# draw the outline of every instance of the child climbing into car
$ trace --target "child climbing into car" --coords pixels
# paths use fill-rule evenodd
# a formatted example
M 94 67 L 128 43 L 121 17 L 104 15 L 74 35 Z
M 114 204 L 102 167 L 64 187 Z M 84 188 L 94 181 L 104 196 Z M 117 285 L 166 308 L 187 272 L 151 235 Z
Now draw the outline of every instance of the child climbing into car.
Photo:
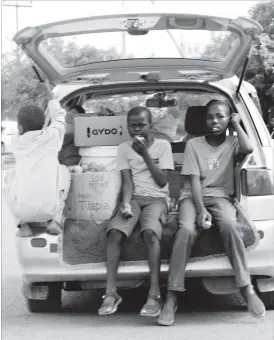
M 127 115 L 128 130 L 132 140 L 120 144 L 118 148 L 118 166 L 122 176 L 122 202 L 116 211 L 108 226 L 107 233 L 107 247 L 106 251 L 107 281 L 106 290 L 101 307 L 98 312 L 99 315 L 109 315 L 115 313 L 122 300 L 116 289 L 117 272 L 120 256 L 122 240 L 130 236 L 138 221 L 147 250 L 150 273 L 150 287 L 147 300 L 140 312 L 142 316 L 156 317 L 160 314 L 161 306 L 161 300 L 159 283 L 160 267 L 160 241 L 162 234 L 162 226 L 165 220 L 168 209 L 169 196 L 168 177 L 168 172 L 174 168 L 171 146 L 167 140 L 152 138 L 152 116 L 150 110 L 145 107 L 138 106 L 131 109 Z
M 199 233 L 203 230 L 211 227 L 213 221 L 218 228 L 227 254 L 235 273 L 236 283 L 247 304 L 248 309 L 254 317 L 262 317 L 265 313 L 265 308 L 263 303 L 256 294 L 251 283 L 247 265 L 245 247 L 240 234 L 236 227 L 236 209 L 234 205 L 234 163 L 235 157 L 240 158 L 253 152 L 253 148 L 247 135 L 242 128 L 240 124 L 241 119 L 238 113 L 231 113 L 229 103 L 217 100 L 212 100 L 207 104 L 206 125 L 209 132 L 206 136 L 194 138 L 187 142 L 182 170 L 182 174 L 190 178 L 190 190 L 183 190 L 179 200 L 179 226 L 173 247 L 169 270 L 167 298 L 158 320 L 158 324 L 168 326 L 174 323 L 177 306 L 177 297 L 178 293 L 185 291 L 185 270 L 192 248 Z M 225 136 L 229 125 L 236 131 L 237 135 Z
M 17 116 L 17 120 L 19 135 L 18 139 L 14 143 L 12 151 L 15 159 L 15 168 L 8 173 L 5 182 L 4 195 L 12 213 L 16 220 L 17 225 L 20 225 L 19 236 L 26 236 L 31 235 L 31 231 L 29 227 L 29 223 L 36 222 L 45 222 L 48 233 L 55 234 L 60 234 L 63 220 L 63 210 L 70 185 L 70 173 L 66 166 L 60 165 L 58 158 L 58 153 L 62 146 L 65 130 L 65 121 L 66 111 L 61 108 L 60 104 L 57 100 L 53 99 L 48 81 L 45 81 L 47 91 L 49 99 L 48 106 L 45 114 L 39 107 L 32 105 L 25 106 L 20 109 Z M 49 120 L 51 122 L 48 127 Z

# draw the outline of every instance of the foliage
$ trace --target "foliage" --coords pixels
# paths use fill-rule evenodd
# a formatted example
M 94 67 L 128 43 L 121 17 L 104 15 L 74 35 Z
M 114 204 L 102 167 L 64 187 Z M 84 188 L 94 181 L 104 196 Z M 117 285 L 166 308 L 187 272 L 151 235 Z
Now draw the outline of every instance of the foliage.
M 2 70 L 1 68 L 2 76 L 2 119 L 9 119 L 14 120 L 19 109 L 24 105 L 31 102 L 45 109 L 46 92 L 42 84 L 38 81 L 29 61 L 23 53 L 19 51 L 13 51 L 13 52 L 5 54 L 2 59 Z
M 43 85 L 39 82 L 35 73 L 29 60 L 23 52 L 19 50 L 13 50 L 12 52 L 6 53 L 2 56 L 2 120 L 5 119 L 15 120 L 18 110 L 24 105 L 31 103 L 39 106 L 45 109 L 46 105 L 46 92 Z M 118 53 L 114 48 L 107 50 L 100 50 L 88 45 L 78 47 L 75 41 L 64 42 L 64 40 L 60 38 L 54 38 L 48 43 L 44 45 L 52 55 L 65 67 L 96 61 L 115 59 L 119 57 Z
M 93 46 L 87 44 L 81 45 L 76 41 L 78 40 L 74 37 L 68 40 L 64 38 L 55 38 L 44 40 L 40 47 L 46 48 L 47 52 L 64 67 L 71 67 L 79 65 L 82 65 L 93 62 L 104 61 L 118 59 L 119 55 L 115 48 L 111 48 L 107 50 L 102 49 L 98 49 Z
M 274 17 L 274 0 L 268 0 L 259 2 L 249 10 L 249 17 L 254 20 L 260 23 L 264 29 L 263 33 L 259 36 L 257 41 L 254 46 L 244 79 L 254 85 L 258 94 L 262 108 L 264 119 L 268 124 L 270 112 L 274 112 L 274 84 L 274 32 L 270 33 L 270 29 L 271 23 Z M 204 58 L 210 57 L 214 55 L 222 58 L 227 52 L 229 50 L 234 37 L 233 35 L 226 37 L 216 37 L 212 33 L 212 41 L 207 47 L 203 55 Z M 243 62 L 238 69 L 237 73 L 239 76 L 242 70 Z
M 271 110 L 274 114 L 274 32 L 272 36 L 269 32 L 271 21 L 274 17 L 274 0 L 267 0 L 258 3 L 250 9 L 249 16 L 260 23 L 263 27 L 264 31 L 254 49 L 246 74 L 245 80 L 249 81 L 256 87 L 260 100 L 264 115 L 265 120 L 268 121 Z M 44 110 L 46 103 L 46 93 L 44 87 L 38 80 L 27 57 L 21 51 L 15 50 L 2 56 L 2 119 L 15 119 L 17 113 L 20 107 L 31 102 L 32 103 L 41 106 Z M 99 61 L 120 58 L 117 50 L 113 48 L 108 50 L 97 49 L 89 45 L 82 45 L 80 49 L 76 39 L 65 40 L 64 38 L 54 38 L 43 41 L 43 47 L 65 67 L 88 63 L 94 61 Z M 210 57 L 212 53 L 217 53 L 221 59 L 227 53 L 233 40 L 233 36 L 218 38 L 213 35 L 212 42 L 204 52 L 204 56 Z M 129 106 L 124 102 L 122 112 Z M 184 105 L 180 102 L 180 109 Z M 187 49 L 187 45 L 182 47 Z M 99 107 L 103 103 L 98 103 Z
M 250 9 L 249 14 L 251 18 L 259 22 L 265 30 L 259 38 L 250 61 L 248 69 L 246 73 L 246 79 L 254 85 L 258 93 L 263 111 L 265 121 L 269 124 L 270 115 L 274 113 L 274 34 L 273 29 L 274 21 L 273 23 L 274 13 L 274 0 L 269 0 L 260 2 Z M 270 29 L 272 26 L 272 33 Z

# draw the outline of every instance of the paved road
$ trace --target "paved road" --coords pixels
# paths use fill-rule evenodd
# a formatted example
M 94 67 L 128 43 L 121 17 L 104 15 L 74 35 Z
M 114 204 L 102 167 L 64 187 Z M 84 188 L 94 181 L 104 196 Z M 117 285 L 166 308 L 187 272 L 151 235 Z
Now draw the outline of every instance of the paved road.
M 10 154 L 7 154 L 1 155 L 2 163 L 1 161 L 2 169 L 5 170 L 13 166 L 14 164 L 14 159 L 13 155 L 9 153 Z
M 123 292 L 125 302 L 117 314 L 106 318 L 97 316 L 96 312 L 100 302 L 100 297 L 87 292 L 75 293 L 65 293 L 63 297 L 63 308 L 59 314 L 32 314 L 27 311 L 21 292 L 20 270 L 16 258 L 14 243 L 14 226 L 11 215 L 4 201 L 2 201 L 2 329 L 2 340 L 9 340 L 17 339 L 40 340 L 48 339 L 57 340 L 74 339 L 111 340 L 142 339 L 159 340 L 164 339 L 177 340 L 274 340 L 274 311 L 268 312 L 266 318 L 259 321 L 250 317 L 243 307 L 239 307 L 239 303 L 235 304 L 236 298 L 230 300 L 213 297 L 208 301 L 205 296 L 198 294 L 193 294 L 178 312 L 176 323 L 173 327 L 160 327 L 151 319 L 143 318 L 138 315 L 140 309 L 145 298 L 145 290 L 135 290 L 131 292 Z M 199 310 L 199 306 L 203 306 L 204 310 Z

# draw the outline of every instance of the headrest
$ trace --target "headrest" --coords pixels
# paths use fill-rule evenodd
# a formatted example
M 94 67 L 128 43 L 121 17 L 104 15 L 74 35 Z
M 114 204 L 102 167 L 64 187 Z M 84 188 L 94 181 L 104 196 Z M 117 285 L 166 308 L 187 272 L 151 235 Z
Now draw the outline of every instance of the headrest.
M 199 136 L 204 135 L 208 132 L 207 131 L 205 120 L 206 116 L 206 107 L 204 106 L 192 106 L 187 109 L 187 110 L 185 118 L 185 131 L 189 134 L 195 136 Z

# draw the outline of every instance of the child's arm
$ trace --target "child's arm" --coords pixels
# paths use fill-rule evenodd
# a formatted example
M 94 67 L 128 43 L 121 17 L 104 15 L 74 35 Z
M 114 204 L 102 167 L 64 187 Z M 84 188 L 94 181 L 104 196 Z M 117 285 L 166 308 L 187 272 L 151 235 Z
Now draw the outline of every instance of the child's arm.
M 127 146 L 127 145 L 123 143 L 123 144 L 119 145 L 117 151 L 117 156 L 118 170 L 120 170 L 122 178 L 122 186 L 121 191 L 122 195 L 121 200 L 121 211 L 122 215 L 126 218 L 128 218 L 132 216 L 131 211 L 131 207 L 130 203 L 132 198 L 134 187 L 132 178 L 132 174 L 128 160 L 127 153 L 128 153 Z
M 203 197 L 201 185 L 199 176 L 195 175 L 191 175 L 191 184 L 193 199 L 197 212 L 197 222 L 199 226 L 205 229 L 207 229 L 206 222 L 207 220 L 211 225 L 212 218 L 211 216 L 205 207 L 203 201 Z
M 154 180 L 159 187 L 162 188 L 167 184 L 168 180 L 168 170 L 174 169 L 174 165 L 171 148 L 170 144 L 168 142 L 163 144 L 163 149 L 160 157 L 159 158 L 159 166 L 155 163 L 149 154 L 147 147 L 144 141 L 138 139 L 134 139 L 132 147 L 140 156 L 142 156 L 147 166 L 151 173 Z
M 132 198 L 134 188 L 132 179 L 132 175 L 131 170 L 127 169 L 123 169 L 125 170 L 121 170 L 122 180 L 122 202 L 121 209 L 122 215 L 126 218 L 131 217 L 131 207 L 130 203 Z
M 204 205 L 202 189 L 200 179 L 200 170 L 197 152 L 192 142 L 194 140 L 189 140 L 186 145 L 184 157 L 184 161 L 182 170 L 182 174 L 190 177 L 191 188 L 192 196 L 197 213 L 197 222 L 199 226 L 205 229 L 208 228 L 206 221 L 212 222 L 210 221 L 212 220 L 211 216 L 206 209 Z
M 239 153 L 246 155 L 252 153 L 253 151 L 253 147 L 247 135 L 242 128 L 240 124 L 241 119 L 239 114 L 237 113 L 233 113 L 231 117 L 231 124 L 234 130 L 236 131 L 238 139 L 239 145 Z
M 65 118 L 67 113 L 66 112 L 61 106 L 58 100 L 54 99 L 48 79 L 44 79 L 44 84 L 49 102 L 45 113 L 46 118 L 45 122 L 47 127 L 47 123 L 50 119 L 51 123 L 49 127 L 54 129 L 57 130 L 58 144 L 59 149 L 61 149 L 66 129 L 66 125 Z
M 149 154 L 146 150 L 143 156 L 143 158 L 147 166 L 151 173 L 154 180 L 159 187 L 162 188 L 167 184 L 168 178 L 168 170 L 164 169 L 160 169 L 154 162 Z
M 61 106 L 58 100 L 53 99 L 48 102 L 48 107 L 47 109 L 49 114 L 51 118 L 51 123 L 48 128 L 49 129 L 53 129 L 58 132 L 57 133 L 58 142 L 59 150 L 62 146 L 62 145 L 66 129 L 66 121 L 65 123 L 66 112 Z

